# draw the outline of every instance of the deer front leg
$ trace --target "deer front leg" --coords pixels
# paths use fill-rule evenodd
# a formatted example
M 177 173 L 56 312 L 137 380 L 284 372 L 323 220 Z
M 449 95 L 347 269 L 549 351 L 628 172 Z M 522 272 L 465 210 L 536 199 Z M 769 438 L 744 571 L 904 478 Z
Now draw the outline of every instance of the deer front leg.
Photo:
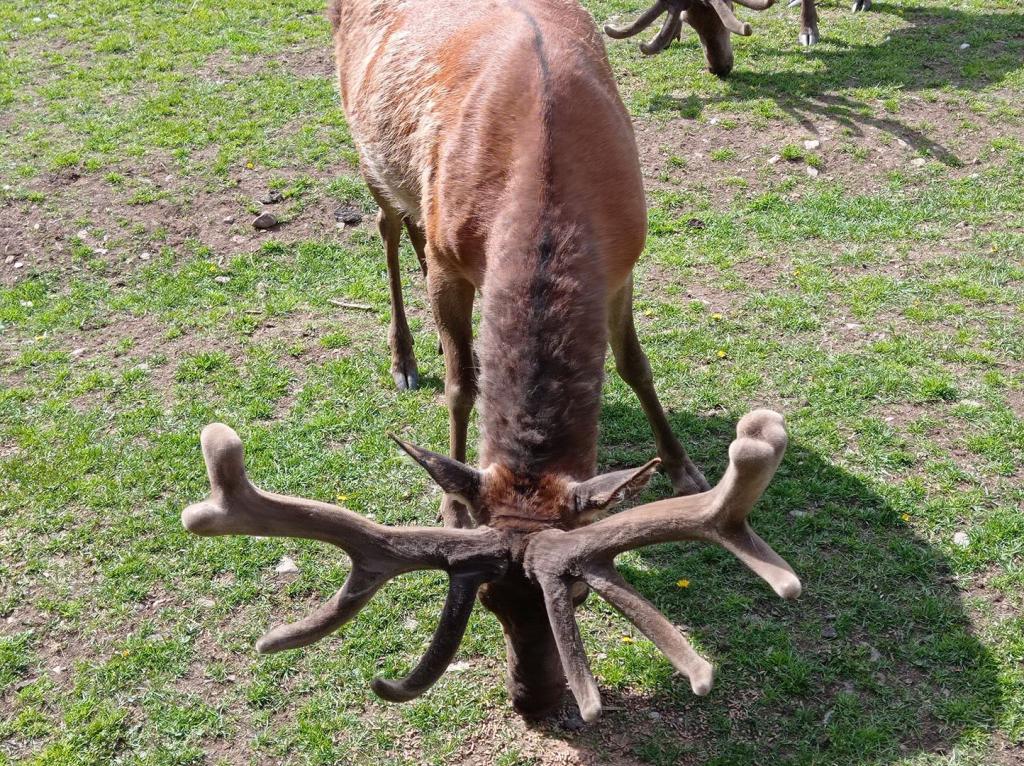
M 814 45 L 819 42 L 818 19 L 816 8 L 815 0 L 802 0 L 801 5 L 801 31 L 798 39 L 801 44 L 807 46 Z
M 471 283 L 457 276 L 448 274 L 436 265 L 431 265 L 427 275 L 428 291 L 438 330 L 445 363 L 445 394 L 449 411 L 451 457 L 463 463 L 466 459 L 468 423 L 477 393 L 477 377 L 472 345 L 472 310 L 474 298 L 474 287 Z M 464 528 L 474 525 L 468 508 L 446 493 L 441 506 L 441 516 L 446 526 Z
M 613 298 L 609 307 L 609 337 L 618 373 L 636 394 L 653 431 L 659 458 L 676 492 L 682 496 L 707 491 L 710 487 L 702 473 L 689 458 L 685 450 L 673 432 L 654 388 L 650 365 L 637 337 L 633 317 L 633 283 L 631 278 Z

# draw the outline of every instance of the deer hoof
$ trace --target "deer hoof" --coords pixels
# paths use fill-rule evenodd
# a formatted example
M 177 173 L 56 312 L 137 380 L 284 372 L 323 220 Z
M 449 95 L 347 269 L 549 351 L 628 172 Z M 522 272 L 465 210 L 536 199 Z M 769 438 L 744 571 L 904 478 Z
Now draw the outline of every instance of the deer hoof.
M 418 372 L 415 360 L 406 360 L 408 361 L 399 362 L 392 366 L 392 376 L 398 390 L 402 391 L 407 390 L 415 390 L 418 386 Z
M 799 41 L 802 46 L 811 46 L 817 44 L 819 41 L 819 35 L 817 29 L 805 29 L 799 36 Z
M 855 0 L 852 6 L 852 11 L 855 12 L 866 11 L 870 9 L 872 4 L 872 0 Z

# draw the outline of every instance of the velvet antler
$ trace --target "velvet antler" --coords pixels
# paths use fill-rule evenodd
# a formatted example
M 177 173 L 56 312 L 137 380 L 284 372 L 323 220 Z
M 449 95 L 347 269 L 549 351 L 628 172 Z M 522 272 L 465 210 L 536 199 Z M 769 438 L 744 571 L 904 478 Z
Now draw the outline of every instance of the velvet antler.
M 537 533 L 530 542 L 525 555 L 525 571 L 540 585 L 566 676 L 585 720 L 594 720 L 602 711 L 599 694 L 588 664 L 574 615 L 570 594 L 574 584 L 582 580 L 627 617 L 664 652 L 675 668 L 688 677 L 695 694 L 706 694 L 712 686 L 712 668 L 661 613 L 621 577 L 613 565 L 614 558 L 624 551 L 652 544 L 689 539 L 706 541 L 726 548 L 763 579 L 783 598 L 797 598 L 802 587 L 792 568 L 752 530 L 746 519 L 777 469 L 788 442 L 781 415 L 766 409 L 748 413 L 737 425 L 737 439 L 729 446 L 730 464 L 719 484 L 708 492 L 646 504 L 570 532 L 551 529 Z
M 352 560 L 352 569 L 344 585 L 331 599 L 305 620 L 273 628 L 258 641 L 257 650 L 266 653 L 307 645 L 323 637 L 353 618 L 384 584 L 400 574 L 418 570 L 439 569 L 449 573 L 449 593 L 437 628 L 423 659 L 404 680 L 375 679 L 372 686 L 379 696 L 392 701 L 405 701 L 425 692 L 444 672 L 457 651 L 481 584 L 501 575 L 507 567 L 506 545 L 497 531 L 488 528 L 462 529 L 382 526 L 342 508 L 325 503 L 264 492 L 250 483 L 245 472 L 242 444 L 237 434 L 225 424 L 211 424 L 202 431 L 201 442 L 212 491 L 208 499 L 184 509 L 181 520 L 188 531 L 201 535 L 240 534 L 308 538 L 332 543 L 346 551 Z
M 701 3 L 713 9 L 720 19 L 725 29 L 735 34 L 748 36 L 753 32 L 750 24 L 737 19 L 728 3 L 723 0 L 657 0 L 633 22 L 624 26 L 605 25 L 604 30 L 607 35 L 615 39 L 624 39 L 638 34 L 648 27 L 663 14 L 667 14 L 659 33 L 649 42 L 640 44 L 641 51 L 646 55 L 655 55 L 671 45 L 672 40 L 680 37 L 683 21 L 682 14 L 695 2 Z M 734 0 L 737 4 L 758 11 L 764 10 L 774 4 L 775 0 Z

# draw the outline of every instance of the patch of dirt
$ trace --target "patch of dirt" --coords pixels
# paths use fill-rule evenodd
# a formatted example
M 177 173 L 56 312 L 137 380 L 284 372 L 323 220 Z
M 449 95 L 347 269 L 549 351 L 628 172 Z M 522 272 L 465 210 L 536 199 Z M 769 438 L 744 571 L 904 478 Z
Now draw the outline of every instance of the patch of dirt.
M 984 115 L 970 114 L 976 130 L 961 129 L 964 105 L 951 100 L 929 101 L 910 94 L 902 100 L 898 114 L 865 115 L 859 110 L 863 105 L 825 96 L 789 107 L 794 120 L 786 123 L 773 122 L 769 131 L 751 124 L 748 115 L 717 113 L 705 120 L 636 118 L 634 124 L 647 190 L 701 193 L 716 209 L 730 206 L 738 196 L 757 195 L 789 178 L 807 178 L 807 163 L 780 159 L 783 146 L 792 145 L 823 160 L 818 179 L 840 181 L 849 193 L 878 194 L 888 189 L 890 172 L 899 171 L 911 176 L 927 172 L 912 163 L 919 152 L 947 165 L 947 174 L 954 178 L 976 173 L 987 161 L 986 151 L 992 139 L 1005 135 L 1005 125 L 989 122 Z M 734 151 L 736 156 L 716 161 L 713 152 Z M 686 166 L 677 169 L 670 158 L 681 158 Z M 819 141 L 819 146 L 805 150 L 804 141 Z M 727 177 L 742 180 L 734 186 L 722 181 Z

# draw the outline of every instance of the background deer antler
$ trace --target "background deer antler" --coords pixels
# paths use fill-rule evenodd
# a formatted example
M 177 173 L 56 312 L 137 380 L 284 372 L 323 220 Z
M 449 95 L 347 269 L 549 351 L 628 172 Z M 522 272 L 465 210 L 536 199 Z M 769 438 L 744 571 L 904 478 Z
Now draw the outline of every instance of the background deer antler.
M 404 680 L 374 679 L 373 688 L 380 696 L 393 701 L 405 701 L 425 692 L 443 673 L 454 656 L 463 635 L 480 585 L 503 574 L 509 562 L 502 534 L 490 528 L 461 529 L 382 526 L 342 508 L 325 503 L 264 492 L 250 483 L 245 472 L 242 444 L 237 434 L 225 424 L 211 424 L 202 431 L 201 443 L 212 491 L 205 501 L 187 507 L 181 516 L 187 530 L 200 535 L 240 534 L 305 538 L 329 542 L 347 551 L 353 565 L 345 584 L 331 599 L 306 619 L 269 630 L 257 643 L 258 651 L 266 653 L 307 645 L 327 635 L 352 619 L 385 583 L 401 574 L 426 568 L 448 571 L 450 582 L 448 595 L 434 637 L 420 662 Z
M 649 42 L 640 44 L 641 51 L 646 55 L 653 55 L 659 53 L 670 45 L 673 39 L 680 39 L 683 20 L 682 14 L 695 4 L 702 4 L 714 10 L 725 29 L 732 33 L 747 36 L 752 35 L 752 28 L 749 23 L 740 21 L 734 14 L 729 4 L 723 0 L 657 0 L 633 22 L 624 26 L 605 25 L 604 30 L 607 35 L 615 39 L 624 39 L 638 34 L 648 27 L 662 14 L 667 14 L 659 33 Z M 764 10 L 774 4 L 775 0 L 735 0 L 736 4 L 758 11 Z
M 612 562 L 620 552 L 652 544 L 687 539 L 703 540 L 723 546 L 769 583 L 778 595 L 788 599 L 799 597 L 802 585 L 790 566 L 752 530 L 746 519 L 777 469 L 788 442 L 781 415 L 766 409 L 748 413 L 737 425 L 737 439 L 729 446 L 730 463 L 720 483 L 708 492 L 646 504 L 570 532 L 552 529 L 539 532 L 532 538 L 526 552 L 524 570 L 540 585 L 566 675 L 584 720 L 594 720 L 601 711 L 600 696 L 585 655 L 570 596 L 573 583 L 583 580 L 631 621 L 668 657 L 674 666 L 689 678 L 694 692 L 702 696 L 711 689 L 712 668 L 661 613 L 621 577 Z

